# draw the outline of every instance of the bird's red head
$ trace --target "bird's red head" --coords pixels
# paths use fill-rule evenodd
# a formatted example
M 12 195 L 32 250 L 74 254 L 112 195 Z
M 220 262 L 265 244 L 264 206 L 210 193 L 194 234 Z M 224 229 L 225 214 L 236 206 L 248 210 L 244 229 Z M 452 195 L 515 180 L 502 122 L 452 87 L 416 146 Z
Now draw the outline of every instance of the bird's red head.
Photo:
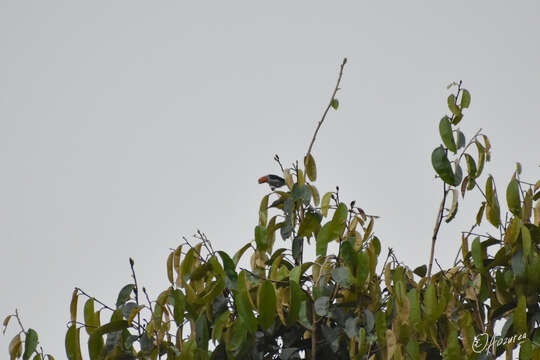
M 268 180 L 267 176 L 262 176 L 264 177 L 260 177 L 258 180 L 259 185 L 260 184 L 268 182 Z

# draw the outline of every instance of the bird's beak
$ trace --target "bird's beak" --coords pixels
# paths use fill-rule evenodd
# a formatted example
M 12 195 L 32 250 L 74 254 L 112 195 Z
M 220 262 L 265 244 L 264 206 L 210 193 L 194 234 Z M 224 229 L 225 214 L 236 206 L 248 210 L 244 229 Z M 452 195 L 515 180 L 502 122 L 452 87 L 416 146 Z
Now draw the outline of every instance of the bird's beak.
M 259 184 L 266 183 L 268 180 L 266 176 L 264 176 L 260 178 L 259 177 L 258 182 Z

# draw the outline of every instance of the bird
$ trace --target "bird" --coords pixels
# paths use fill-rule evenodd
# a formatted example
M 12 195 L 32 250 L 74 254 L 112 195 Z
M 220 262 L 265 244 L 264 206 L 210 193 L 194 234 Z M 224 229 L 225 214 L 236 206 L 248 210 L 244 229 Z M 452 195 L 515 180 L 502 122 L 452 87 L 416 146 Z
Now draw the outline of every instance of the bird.
M 272 174 L 268 174 L 268 175 L 263 176 L 258 179 L 258 183 L 260 184 L 264 183 L 268 183 L 272 191 L 276 189 L 285 185 L 285 180 L 281 177 L 277 175 Z

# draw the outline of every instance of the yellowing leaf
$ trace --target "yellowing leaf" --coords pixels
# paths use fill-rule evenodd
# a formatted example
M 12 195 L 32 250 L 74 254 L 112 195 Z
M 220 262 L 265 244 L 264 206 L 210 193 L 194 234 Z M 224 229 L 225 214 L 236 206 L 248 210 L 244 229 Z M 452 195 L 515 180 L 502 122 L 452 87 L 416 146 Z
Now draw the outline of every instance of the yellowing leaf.
M 523 201 L 522 214 L 522 218 L 525 223 L 530 223 L 531 215 L 532 211 L 533 199 L 532 190 L 528 189 L 526 193 Z
M 174 252 L 171 252 L 168 257 L 166 267 L 167 265 L 167 275 L 168 279 L 171 284 L 174 284 L 173 267 L 173 262 Z
M 309 184 L 309 186 L 311 190 L 313 200 L 313 204 L 316 206 L 319 206 L 320 202 L 320 195 L 317 188 L 312 184 Z
M 261 201 L 261 202 L 259 210 L 259 225 L 264 226 L 266 226 L 268 217 L 268 205 L 269 195 L 265 195 Z
M 451 190 L 452 196 L 452 203 L 450 211 L 446 217 L 446 218 L 445 222 L 449 223 L 454 218 L 457 213 L 458 207 L 458 200 L 459 194 L 457 189 L 453 189 Z
M 332 197 L 332 193 L 330 192 L 328 192 L 324 194 L 322 199 L 321 202 L 321 211 L 323 216 L 325 217 L 327 216 L 330 204 L 330 201 Z
M 10 359 L 15 359 L 21 356 L 22 352 L 22 343 L 21 339 L 20 334 L 18 334 L 14 337 L 13 337 L 9 344 L 8 351 L 9 349 Z
M 76 322 L 77 316 L 77 309 L 78 293 L 78 289 L 74 289 L 71 300 L 70 307 L 71 320 L 74 324 Z
M 139 306 L 135 306 L 131 312 L 127 320 L 128 321 L 128 325 L 131 326 L 133 321 L 135 317 L 140 311 L 140 310 L 144 309 L 144 306 L 140 305 Z
M 4 319 L 3 324 L 4 330 L 3 328 L 3 333 L 4 335 L 7 328 L 8 324 L 10 320 L 13 315 L 9 315 Z
M 304 159 L 305 170 L 308 177 L 310 181 L 316 181 L 317 173 L 315 161 L 312 155 L 308 154 Z
M 292 190 L 294 183 L 294 182 L 290 169 L 285 169 L 284 172 L 284 179 L 287 186 L 290 190 Z

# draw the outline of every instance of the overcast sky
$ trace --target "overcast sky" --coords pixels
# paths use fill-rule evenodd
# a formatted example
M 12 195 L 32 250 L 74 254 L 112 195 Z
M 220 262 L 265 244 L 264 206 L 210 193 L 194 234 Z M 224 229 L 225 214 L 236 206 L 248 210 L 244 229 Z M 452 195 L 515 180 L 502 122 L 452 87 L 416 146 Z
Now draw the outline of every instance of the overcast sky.
M 428 262 L 430 239 L 442 191 L 430 163 L 431 150 L 440 144 L 437 121 L 446 113 L 447 83 L 463 80 L 473 99 L 460 128 L 469 136 L 482 127 L 493 144 L 493 160 L 485 170 L 495 175 L 501 200 L 517 161 L 521 161 L 526 181 L 540 179 L 540 100 L 540 2 L 458 1 L 447 2 L 423 1 L 375 2 L 370 6 L 359 2 L 223 1 L 214 3 L 169 1 L 0 1 L 0 240 L 3 248 L 0 264 L 0 314 L 2 318 L 18 307 L 25 326 L 37 329 L 44 349 L 64 359 L 64 338 L 72 289 L 77 286 L 112 305 L 120 288 L 130 281 L 129 256 L 135 259 L 138 278 L 154 297 L 167 286 L 165 262 L 170 248 L 201 228 L 219 249 L 234 251 L 252 239 L 260 200 L 269 187 L 256 184 L 259 176 L 279 170 L 272 158 L 277 152 L 286 166 L 303 158 L 316 123 L 329 99 L 342 57 L 347 57 L 338 112 L 331 111 L 321 130 L 313 151 L 319 170 L 318 188 L 322 194 L 339 184 L 342 198 L 380 216 L 375 228 L 385 251 L 392 246 L 400 260 L 414 267 Z M 468 194 L 455 221 L 442 228 L 436 254 L 442 266 L 450 266 L 460 243 L 459 231 L 469 229 L 479 204 L 479 196 Z M 0 336 L 0 353 L 4 353 L 16 327 L 11 325 L 6 336 Z

